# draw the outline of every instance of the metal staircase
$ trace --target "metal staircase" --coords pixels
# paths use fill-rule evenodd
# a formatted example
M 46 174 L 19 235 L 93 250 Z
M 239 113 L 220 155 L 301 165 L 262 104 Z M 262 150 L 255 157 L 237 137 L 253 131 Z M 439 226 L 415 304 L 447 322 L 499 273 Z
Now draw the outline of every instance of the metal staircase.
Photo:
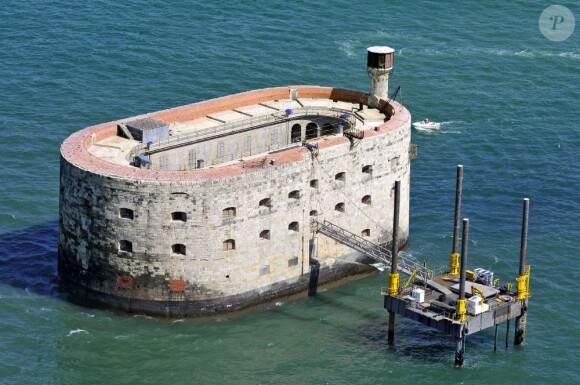
M 324 222 L 313 221 L 316 232 L 323 234 L 351 248 L 364 254 L 369 257 L 390 267 L 392 255 L 391 251 L 384 245 L 378 245 L 354 234 L 334 224 L 324 220 Z M 399 254 L 398 259 L 398 270 L 408 275 L 415 274 L 416 278 L 426 283 L 430 283 L 433 276 L 433 271 L 428 269 L 414 261 Z

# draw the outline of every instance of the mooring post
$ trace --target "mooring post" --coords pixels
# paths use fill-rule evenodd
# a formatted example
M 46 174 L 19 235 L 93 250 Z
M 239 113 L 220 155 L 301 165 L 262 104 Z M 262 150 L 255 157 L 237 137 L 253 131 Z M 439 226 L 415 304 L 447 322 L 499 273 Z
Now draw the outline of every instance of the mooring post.
M 505 345 L 505 349 L 508 350 L 509 348 L 509 337 L 510 325 L 510 321 L 508 318 L 507 322 L 506 331 Z
M 458 321 L 464 323 L 466 319 L 466 308 L 465 289 L 466 271 L 467 261 L 468 243 L 469 223 L 469 219 L 463 219 L 462 248 L 461 253 L 460 281 L 459 296 L 456 306 L 456 313 Z M 455 359 L 455 366 L 459 367 L 463 366 L 464 358 L 464 335 L 465 325 L 461 329 L 461 335 L 455 337 L 456 346 Z
M 316 234 L 313 230 L 311 239 L 309 241 L 309 254 L 310 276 L 308 294 L 310 296 L 316 296 L 319 276 L 320 264 L 316 258 Z
M 460 219 L 461 201 L 462 191 L 463 169 L 463 165 L 458 165 L 457 168 L 456 186 L 455 205 L 454 226 L 452 251 L 450 256 L 449 273 L 451 275 L 459 275 L 459 233 Z
M 526 197 L 523 201 L 523 216 L 522 221 L 521 242 L 519 266 L 519 275 L 517 279 L 518 284 L 517 291 L 517 297 L 521 302 L 521 314 L 515 318 L 515 325 L 514 347 L 524 343 L 525 332 L 523 322 L 523 320 L 527 311 L 528 303 L 528 282 L 529 278 L 525 266 L 526 261 L 527 245 L 528 224 L 529 210 L 529 199 Z
M 494 352 L 498 351 L 497 350 L 497 346 L 498 332 L 498 326 L 500 325 L 496 324 L 495 327 L 494 345 Z
M 394 296 L 398 294 L 399 279 L 398 266 L 398 251 L 399 247 L 398 242 L 399 211 L 400 201 L 400 181 L 395 181 L 394 202 L 393 230 L 392 259 L 391 271 L 389 275 L 389 279 L 388 296 Z M 388 343 L 393 345 L 394 339 L 395 313 L 389 310 Z

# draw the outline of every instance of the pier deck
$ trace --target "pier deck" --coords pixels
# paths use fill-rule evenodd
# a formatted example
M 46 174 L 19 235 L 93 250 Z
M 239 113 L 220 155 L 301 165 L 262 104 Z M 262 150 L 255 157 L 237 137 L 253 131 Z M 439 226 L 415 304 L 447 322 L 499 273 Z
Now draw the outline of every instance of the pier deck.
M 419 281 L 417 285 L 404 288 L 397 296 L 389 296 L 385 291 L 384 308 L 387 310 L 459 338 L 463 336 L 476 333 L 522 315 L 522 302 L 517 300 L 515 293 L 503 293 L 498 289 L 480 284 L 470 282 L 466 282 L 466 287 L 475 286 L 479 288 L 484 287 L 485 303 L 489 305 L 489 309 L 476 315 L 468 314 L 464 322 L 457 320 L 455 316 L 455 310 L 458 294 L 446 295 L 439 291 L 423 286 Z M 451 291 L 458 292 L 454 287 L 459 280 L 447 280 L 447 275 L 435 277 L 434 281 L 439 282 L 448 287 Z M 418 287 L 424 290 L 424 301 L 418 302 L 412 297 L 412 291 Z M 471 297 L 470 293 L 465 296 Z

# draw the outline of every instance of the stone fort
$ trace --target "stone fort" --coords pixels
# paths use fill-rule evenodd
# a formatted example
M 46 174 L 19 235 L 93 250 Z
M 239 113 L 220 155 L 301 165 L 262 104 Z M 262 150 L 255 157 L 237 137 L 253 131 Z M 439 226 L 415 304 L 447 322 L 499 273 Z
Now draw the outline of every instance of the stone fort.
M 318 284 L 374 270 L 365 256 L 326 236 L 312 237 L 311 222 L 328 221 L 353 234 L 382 246 L 392 238 L 393 214 L 393 187 L 396 180 L 401 184 L 399 234 L 403 244 L 408 239 L 409 223 L 410 144 L 411 115 L 404 106 L 387 98 L 388 79 L 393 63 L 393 50 L 387 47 L 371 47 L 368 51 L 367 69 L 371 77 L 371 93 L 319 86 L 290 86 L 256 90 L 89 127 L 70 135 L 61 146 L 60 196 L 59 284 L 72 301 L 79 304 L 168 317 L 196 317 L 237 310 L 306 290 L 311 282 L 311 273 L 316 265 Z

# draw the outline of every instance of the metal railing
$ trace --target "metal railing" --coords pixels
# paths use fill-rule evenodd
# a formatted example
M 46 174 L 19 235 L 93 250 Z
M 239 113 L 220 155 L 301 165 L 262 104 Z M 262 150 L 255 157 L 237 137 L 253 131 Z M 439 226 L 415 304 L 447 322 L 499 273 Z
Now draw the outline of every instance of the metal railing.
M 287 149 L 299 147 L 301 143 L 288 143 L 284 140 L 283 142 L 273 143 L 269 145 L 254 147 L 248 150 L 227 154 L 221 157 L 216 157 L 209 159 L 204 159 L 202 168 L 207 168 L 207 167 L 234 161 L 246 157 L 258 154 L 266 154 L 278 150 L 282 148 Z M 153 163 L 147 167 L 149 169 L 163 171 L 185 171 L 192 170 L 197 168 L 197 158 L 194 162 L 180 163 L 169 163 L 165 164 L 161 163 Z M 260 165 L 252 166 L 250 161 L 250 166 L 246 165 L 246 168 L 258 168 L 263 167 L 266 163 Z

